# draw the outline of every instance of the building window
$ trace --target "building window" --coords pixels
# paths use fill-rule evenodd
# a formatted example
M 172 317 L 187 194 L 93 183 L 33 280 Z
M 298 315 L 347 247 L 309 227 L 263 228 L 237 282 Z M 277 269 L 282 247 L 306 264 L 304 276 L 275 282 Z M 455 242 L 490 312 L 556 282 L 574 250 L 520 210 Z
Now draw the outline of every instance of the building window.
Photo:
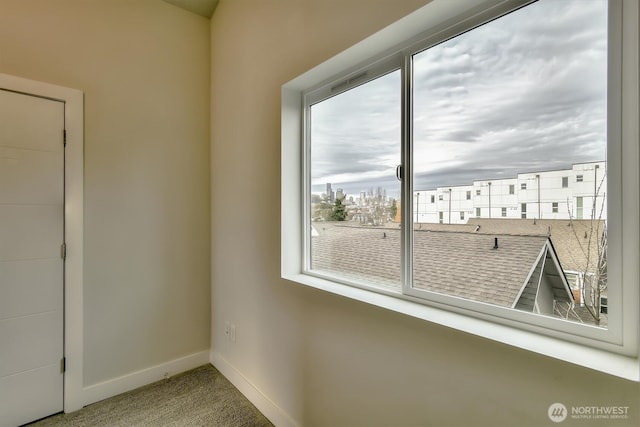
M 570 128 L 604 137 L 596 139 L 605 142 L 607 129 L 617 128 L 611 134 L 620 135 L 621 114 L 629 124 L 637 117 L 637 93 L 617 93 L 616 84 L 607 88 L 607 70 L 624 70 L 626 79 L 637 85 L 637 61 L 625 61 L 607 53 L 606 11 L 580 3 L 581 14 L 569 13 L 569 2 L 540 1 L 529 4 L 505 1 L 480 13 L 476 7 L 463 16 L 450 15 L 440 22 L 460 22 L 424 36 L 424 42 L 415 34 L 392 55 L 386 48 L 367 63 L 361 58 L 337 74 L 318 77 L 316 71 L 283 86 L 283 114 L 282 245 L 300 255 L 283 257 L 283 277 L 357 299 L 404 312 L 422 313 L 416 316 L 435 320 L 432 307 L 471 319 L 486 318 L 506 329 L 526 329 L 528 333 L 561 338 L 580 346 L 586 342 L 606 351 L 617 351 L 619 331 L 610 335 L 602 324 L 586 328 L 580 321 L 568 322 L 566 307 L 574 300 L 562 269 L 562 262 L 547 235 L 508 234 L 489 238 L 491 256 L 507 257 L 509 247 L 539 247 L 529 264 L 513 270 L 526 275 L 510 301 L 482 300 L 496 292 L 476 292 L 483 286 L 499 286 L 502 297 L 507 288 L 495 274 L 486 281 L 476 273 L 470 283 L 453 275 L 474 270 L 473 257 L 488 248 L 484 224 L 460 237 L 455 232 L 436 233 L 413 226 L 411 193 L 413 188 L 446 188 L 463 182 L 471 170 L 484 172 L 477 180 L 513 175 L 524 164 L 532 170 L 545 170 L 552 149 L 554 162 L 569 164 L 582 162 L 573 156 L 587 152 L 581 143 L 594 138 L 571 135 L 571 150 L 557 150 L 558 144 L 569 137 L 560 134 L 564 126 L 545 123 L 542 141 L 551 143 L 538 157 L 525 134 L 518 136 L 519 126 L 533 125 L 531 132 L 542 129 L 537 117 L 555 117 L 556 110 L 529 111 L 531 94 L 548 96 L 555 107 L 565 102 L 550 79 L 560 77 L 579 82 L 565 74 L 574 70 L 573 54 L 592 62 L 579 69 L 595 73 L 587 88 L 569 84 L 570 100 L 595 100 L 599 107 L 589 111 L 607 113 L 607 104 L 620 106 L 609 123 L 605 117 L 571 117 L 585 122 Z M 629 164 L 637 131 L 630 127 L 631 138 L 609 140 L 620 159 L 604 170 L 615 175 L 614 186 L 636 172 L 639 165 Z M 369 187 L 369 204 L 356 210 L 342 204 L 340 199 L 328 204 L 322 190 L 328 181 L 342 189 L 347 197 Z M 520 33 L 527 24 L 540 22 L 548 15 L 555 19 L 539 33 L 564 55 L 549 59 L 547 50 L 534 51 L 536 32 Z M 581 36 L 556 37 L 563 31 L 584 31 L 586 11 L 591 11 L 589 25 L 594 25 L 595 42 L 583 50 L 574 44 Z M 540 68 L 540 61 L 552 68 L 557 61 L 563 73 L 547 70 L 546 79 L 524 88 L 530 82 L 518 80 L 527 70 Z M 527 44 L 519 51 L 494 49 L 499 40 L 484 37 L 489 28 L 492 35 L 507 34 L 507 40 L 524 39 Z M 611 280 L 622 277 L 622 262 L 611 257 L 609 276 L 613 287 L 627 286 L 637 270 L 626 273 L 624 282 Z M 490 59 L 465 62 L 470 72 L 456 73 L 455 86 L 448 86 L 448 78 L 460 60 L 484 51 Z M 622 194 L 638 202 L 637 181 L 613 192 L 608 206 L 619 207 Z M 616 224 L 607 243 L 618 248 L 635 246 Z M 619 316 L 609 326 L 622 326 L 620 290 L 607 295 L 612 301 L 610 315 Z M 501 190 L 492 195 L 490 186 L 481 204 L 482 209 L 501 208 Z M 441 256 L 445 257 L 447 277 L 434 277 Z M 392 213 L 390 200 L 397 201 L 401 222 L 391 224 Z M 610 10 L 619 10 L 611 23 L 624 20 L 620 2 L 611 2 Z M 475 333 L 501 341 L 500 334 L 467 327 Z M 450 204 L 437 213 L 439 222 L 452 211 Z M 637 52 L 637 40 L 633 39 L 629 47 L 614 52 Z M 302 159 L 300 169 L 290 168 L 289 159 Z M 606 145 L 593 158 L 608 159 Z M 527 218 L 527 202 L 520 202 L 521 218 Z M 551 350 L 543 352 L 570 358 L 569 352 Z M 625 346 L 621 352 L 637 355 L 637 347 Z M 629 214 L 617 209 L 615 218 L 624 217 L 629 224 Z M 300 170 L 298 179 L 288 180 L 291 170 Z M 637 30 L 638 23 L 626 17 L 627 26 Z M 637 12 L 638 4 L 624 1 L 625 6 Z M 426 308 L 402 308 L 423 301 Z M 470 252 L 453 261 L 448 254 Z M 368 298 L 362 291 L 379 293 L 379 298 Z M 534 191 L 523 200 L 536 204 Z M 296 232 L 287 225 L 291 219 L 299 225 Z M 594 56 L 593 46 L 602 46 L 604 51 Z M 616 102 L 617 97 L 633 97 L 629 102 Z M 500 117 L 484 127 L 484 118 Z M 503 271 L 504 262 L 487 271 Z M 487 108 L 500 108 L 495 115 L 488 114 Z M 583 200 L 576 198 L 576 216 Z M 599 96 L 584 98 L 582 90 Z M 301 137 L 304 145 L 288 142 Z M 515 65 L 493 68 L 493 63 Z M 550 297 L 544 301 L 535 299 L 542 294 Z M 476 217 L 481 216 L 481 207 L 475 207 Z M 594 130 L 588 126 L 601 124 L 603 128 Z M 294 117 L 304 119 L 290 126 Z M 507 103 L 526 101 L 513 107 Z M 458 285 L 446 287 L 452 279 Z M 343 292 L 341 285 L 353 287 Z M 626 263 L 625 268 L 638 269 Z
M 466 191 L 466 200 L 471 200 L 471 191 Z
M 576 182 L 583 182 L 583 175 L 579 174 L 581 175 L 576 175 Z
M 460 211 L 460 220 L 464 220 L 465 219 L 465 215 L 464 211 Z
M 583 219 L 583 197 L 576 197 L 576 219 Z
M 430 201 L 432 204 L 435 203 L 435 195 L 431 195 L 430 197 Z
M 481 191 L 480 189 L 476 189 L 476 196 L 480 196 L 481 195 Z
M 510 195 L 514 195 L 515 193 L 515 186 L 514 184 L 510 184 L 509 187 L 509 193 Z
M 501 215 L 502 217 L 506 217 L 507 215 L 507 209 L 506 207 L 502 207 L 501 210 Z
M 562 178 L 562 188 L 568 188 L 568 185 L 569 177 L 567 176 L 563 177 Z
M 552 202 L 552 213 L 558 213 L 558 202 Z
M 438 200 L 441 201 L 443 200 L 443 195 L 442 194 L 438 196 Z
M 522 191 L 523 190 L 526 190 L 527 186 L 527 184 L 525 183 L 521 183 L 520 187 Z

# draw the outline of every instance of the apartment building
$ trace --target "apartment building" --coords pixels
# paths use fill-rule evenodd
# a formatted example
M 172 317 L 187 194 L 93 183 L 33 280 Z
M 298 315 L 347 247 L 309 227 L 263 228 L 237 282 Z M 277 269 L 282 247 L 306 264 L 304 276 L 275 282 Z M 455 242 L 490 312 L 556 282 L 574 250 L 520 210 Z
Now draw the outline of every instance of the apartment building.
M 433 190 L 422 190 L 414 191 L 414 223 L 429 223 L 464 224 L 470 219 L 477 218 L 567 219 L 606 219 L 606 191 L 607 187 L 606 162 L 605 161 L 577 163 L 570 168 L 560 170 L 519 173 L 516 178 L 490 179 L 479 179 L 466 186 L 439 187 Z

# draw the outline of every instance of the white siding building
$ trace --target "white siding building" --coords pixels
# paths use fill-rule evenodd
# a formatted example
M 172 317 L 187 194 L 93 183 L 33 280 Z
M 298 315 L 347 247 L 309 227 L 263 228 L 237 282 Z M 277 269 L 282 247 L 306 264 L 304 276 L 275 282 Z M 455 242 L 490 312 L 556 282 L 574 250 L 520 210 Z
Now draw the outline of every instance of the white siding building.
M 414 191 L 414 205 L 413 214 L 414 222 L 425 223 L 464 224 L 474 214 L 473 203 L 473 186 L 462 186 L 440 187 L 434 190 Z
M 416 223 L 425 223 L 464 224 L 471 218 L 518 218 L 541 219 L 606 219 L 606 161 L 573 164 L 572 169 L 523 173 L 514 178 L 486 180 L 474 180 L 472 185 L 463 186 L 440 187 L 433 190 L 414 191 L 413 218 Z
M 510 178 L 508 179 L 486 180 L 477 180 L 473 182 L 474 193 L 474 217 L 479 218 L 498 218 L 502 217 L 509 218 L 519 218 L 517 187 L 517 178 Z

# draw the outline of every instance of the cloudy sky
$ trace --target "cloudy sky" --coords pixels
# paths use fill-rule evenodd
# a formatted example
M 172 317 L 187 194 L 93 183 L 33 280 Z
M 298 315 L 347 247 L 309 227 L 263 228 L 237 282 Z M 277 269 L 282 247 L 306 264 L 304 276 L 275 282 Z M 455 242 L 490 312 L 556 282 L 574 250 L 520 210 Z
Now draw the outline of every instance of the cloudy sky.
M 471 184 L 473 180 L 515 177 L 517 173 L 565 168 L 576 162 L 605 160 L 606 149 L 606 5 L 604 0 L 541 0 L 536 3 L 414 55 L 414 190 L 430 189 L 439 186 Z M 395 177 L 395 168 L 400 162 L 400 72 L 396 71 L 313 106 L 311 111 L 312 191 L 321 193 L 328 182 L 354 196 L 371 188 L 384 187 L 390 195 L 397 196 L 401 187 Z

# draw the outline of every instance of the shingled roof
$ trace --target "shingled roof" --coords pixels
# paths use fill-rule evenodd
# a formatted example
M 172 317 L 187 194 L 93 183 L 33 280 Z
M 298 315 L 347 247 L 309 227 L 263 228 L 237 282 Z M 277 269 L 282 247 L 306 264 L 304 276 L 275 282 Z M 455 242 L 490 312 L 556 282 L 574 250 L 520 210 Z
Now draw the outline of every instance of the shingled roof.
M 523 299 L 517 308 L 533 311 L 533 307 L 526 303 L 527 289 L 540 284 L 540 274 L 546 275 L 556 298 L 563 301 L 571 301 L 572 296 L 557 262 L 553 248 L 546 236 L 525 236 L 498 234 L 490 235 L 476 233 L 472 231 L 450 231 L 453 227 L 441 226 L 438 230 L 428 227 L 414 232 L 414 287 L 461 298 L 513 308 Z M 400 228 L 371 228 L 332 223 L 324 223 L 316 228 L 318 235 L 313 237 L 312 254 L 312 268 L 316 270 L 337 273 L 344 277 L 365 280 L 370 283 L 398 287 L 400 282 Z M 493 248 L 497 237 L 498 247 Z
M 488 234 L 531 235 L 548 236 L 552 240 L 563 269 L 584 272 L 593 272 L 597 266 L 598 252 L 598 246 L 602 241 L 605 225 L 605 220 L 546 220 L 494 218 L 490 219 L 484 218 L 473 218 L 464 226 L 477 229 L 476 233 Z

